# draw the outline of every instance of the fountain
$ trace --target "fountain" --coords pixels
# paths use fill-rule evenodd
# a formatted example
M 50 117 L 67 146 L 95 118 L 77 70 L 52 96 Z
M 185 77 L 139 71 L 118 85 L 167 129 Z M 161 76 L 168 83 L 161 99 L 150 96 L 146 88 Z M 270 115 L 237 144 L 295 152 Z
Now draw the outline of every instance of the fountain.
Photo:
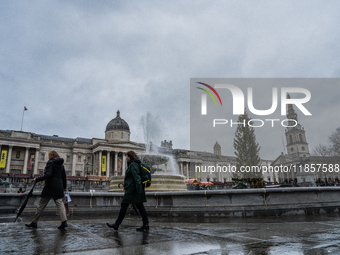
M 172 155 L 166 154 L 160 152 L 160 148 L 154 145 L 153 141 L 157 140 L 160 136 L 160 130 L 158 122 L 154 121 L 151 114 L 148 112 L 146 118 L 142 118 L 141 123 L 144 129 L 144 136 L 146 143 L 146 153 L 138 155 L 139 159 L 144 163 L 148 165 L 151 169 L 152 177 L 151 186 L 146 188 L 145 191 L 149 192 L 166 191 L 183 191 L 187 190 L 185 185 L 184 176 L 179 174 L 178 167 Z M 124 183 L 124 176 L 115 176 L 111 178 L 110 189 L 109 191 L 118 192 L 124 191 L 122 185 L 119 186 L 120 183 Z

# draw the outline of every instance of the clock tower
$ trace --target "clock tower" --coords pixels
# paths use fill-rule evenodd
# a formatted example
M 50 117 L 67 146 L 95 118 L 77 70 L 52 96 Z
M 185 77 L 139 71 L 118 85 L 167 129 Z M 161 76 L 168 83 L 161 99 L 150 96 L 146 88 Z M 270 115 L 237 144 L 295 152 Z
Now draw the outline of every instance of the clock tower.
M 292 105 L 290 104 L 289 103 L 288 108 L 287 119 L 289 119 L 293 121 L 289 121 L 289 126 L 294 126 L 294 127 L 287 127 L 285 131 L 286 140 L 287 144 L 287 151 L 288 155 L 299 157 L 308 157 L 310 156 L 308 144 L 306 140 L 305 130 L 304 129 L 298 122 L 297 115 Z M 290 95 L 288 93 L 287 98 L 290 99 Z M 295 126 L 294 125 L 297 123 L 297 125 Z

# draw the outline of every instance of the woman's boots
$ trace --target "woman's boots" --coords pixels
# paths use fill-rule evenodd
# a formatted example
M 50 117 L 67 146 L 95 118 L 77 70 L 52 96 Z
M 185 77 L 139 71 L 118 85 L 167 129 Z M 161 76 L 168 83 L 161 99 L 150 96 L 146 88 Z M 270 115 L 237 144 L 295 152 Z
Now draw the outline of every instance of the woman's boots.
M 116 225 L 116 223 L 111 223 L 107 222 L 107 224 L 106 222 L 107 226 L 116 230 L 118 230 L 119 226 L 120 225 Z
M 33 222 L 25 224 L 26 227 L 33 228 L 37 228 L 37 223 Z
M 143 226 L 139 228 L 135 229 L 138 231 L 143 232 L 144 231 L 148 231 L 149 230 L 149 226 L 148 225 L 144 225 L 143 223 Z
M 57 228 L 60 229 L 65 229 L 68 225 L 67 226 L 67 221 L 63 221 L 62 224 Z

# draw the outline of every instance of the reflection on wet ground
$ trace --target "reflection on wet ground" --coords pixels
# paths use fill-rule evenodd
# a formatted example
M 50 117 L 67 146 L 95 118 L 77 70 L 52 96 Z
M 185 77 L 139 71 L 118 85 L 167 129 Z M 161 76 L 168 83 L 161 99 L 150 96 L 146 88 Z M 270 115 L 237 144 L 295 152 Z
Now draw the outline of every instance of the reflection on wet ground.
M 186 218 L 150 218 L 150 231 L 142 233 L 136 232 L 135 228 L 141 226 L 141 220 L 134 216 L 130 216 L 126 218 L 118 231 L 108 228 L 105 222 L 114 220 L 106 217 L 87 218 L 83 217 L 69 217 L 69 228 L 63 231 L 56 229 L 59 224 L 58 217 L 44 217 L 38 224 L 38 229 L 27 229 L 24 225 L 32 218 L 23 218 L 23 222 L 12 223 L 15 215 L 0 215 L 0 241 L 0 254 L 92 254 L 175 254 L 221 254 L 225 255 L 244 254 L 254 255 L 273 254 L 288 255 L 301 254 L 315 255 L 322 254 L 340 254 L 339 228 L 337 226 L 340 222 L 340 215 L 300 216 L 273 218 L 216 218 L 212 219 Z

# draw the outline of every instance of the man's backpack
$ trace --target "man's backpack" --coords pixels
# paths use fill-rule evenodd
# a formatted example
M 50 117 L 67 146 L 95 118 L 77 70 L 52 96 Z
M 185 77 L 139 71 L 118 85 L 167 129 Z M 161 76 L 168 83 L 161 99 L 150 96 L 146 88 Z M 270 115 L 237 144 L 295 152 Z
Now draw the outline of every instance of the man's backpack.
M 144 163 L 141 163 L 140 166 L 140 174 L 143 188 L 144 187 L 150 187 L 151 185 L 151 170 L 149 166 Z

